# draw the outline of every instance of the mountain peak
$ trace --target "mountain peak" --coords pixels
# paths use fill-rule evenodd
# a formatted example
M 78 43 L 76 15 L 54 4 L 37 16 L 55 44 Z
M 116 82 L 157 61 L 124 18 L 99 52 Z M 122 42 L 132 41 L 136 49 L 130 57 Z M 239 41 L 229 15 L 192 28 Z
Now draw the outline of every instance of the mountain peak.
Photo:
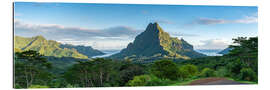
M 159 32 L 164 32 L 162 28 L 161 28 L 157 22 L 153 22 L 155 23 L 149 23 L 145 31 L 146 32 L 154 33 L 159 34 Z
M 41 36 L 43 35 L 39 35 L 32 38 L 43 40 L 46 40 L 45 37 Z
M 180 41 L 179 39 L 170 37 L 169 33 L 163 31 L 163 30 L 156 21 L 155 23 L 149 23 L 145 31 L 140 34 L 137 36 L 136 37 L 133 43 L 131 43 L 124 49 L 119 53 L 112 56 L 112 58 L 125 59 L 131 59 L 131 58 L 135 59 L 148 58 L 152 59 L 155 58 L 155 59 L 160 58 L 169 58 L 176 59 L 178 58 L 187 59 L 195 57 L 199 57 L 204 56 L 204 55 L 197 52 L 193 50 L 193 46 L 188 43 L 182 39 Z

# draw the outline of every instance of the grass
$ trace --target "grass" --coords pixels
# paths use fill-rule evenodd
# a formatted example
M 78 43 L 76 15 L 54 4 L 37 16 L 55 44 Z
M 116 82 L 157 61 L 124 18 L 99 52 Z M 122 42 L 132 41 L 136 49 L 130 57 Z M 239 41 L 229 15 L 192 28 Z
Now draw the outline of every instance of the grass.
M 192 79 L 181 81 L 183 80 L 179 81 L 176 81 L 176 83 L 168 85 L 169 86 L 180 86 L 187 85 L 196 80 L 204 79 L 202 78 L 195 78 L 197 79 Z M 231 78 L 226 77 L 226 79 L 236 81 L 241 83 L 252 84 L 259 84 L 257 82 L 247 81 L 236 80 Z
M 169 86 L 176 86 L 183 85 L 187 85 L 193 81 L 201 79 L 202 78 L 196 78 L 198 79 L 193 79 L 181 81 L 176 81 L 176 83 L 168 85 Z
M 249 84 L 259 84 L 257 82 L 247 81 L 240 80 L 236 80 L 232 78 L 226 78 L 229 80 L 237 81 L 237 82 Z

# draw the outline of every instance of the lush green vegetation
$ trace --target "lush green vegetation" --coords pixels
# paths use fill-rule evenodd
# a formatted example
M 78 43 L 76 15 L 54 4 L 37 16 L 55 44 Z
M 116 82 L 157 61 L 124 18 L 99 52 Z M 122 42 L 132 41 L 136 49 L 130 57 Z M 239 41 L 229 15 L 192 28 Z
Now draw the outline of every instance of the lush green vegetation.
M 238 45 L 231 45 L 230 48 L 233 48 L 229 53 L 223 56 L 217 56 L 198 58 L 193 59 L 189 60 L 172 60 L 164 59 L 158 60 L 144 64 L 139 63 L 128 60 L 120 61 L 122 60 L 116 60 L 100 58 L 92 59 L 88 60 L 72 58 L 63 58 L 47 57 L 43 55 L 36 51 L 29 50 L 17 52 L 15 54 L 15 62 L 14 60 L 15 68 L 15 78 L 14 88 L 43 88 L 86 87 L 99 87 L 132 86 L 157 86 L 180 85 L 185 85 L 194 80 L 202 78 L 213 77 L 223 77 L 227 78 L 244 83 L 249 83 L 256 84 L 258 81 L 258 52 L 257 37 L 248 38 L 244 38 L 239 38 L 233 40 Z
M 15 36 L 14 40 L 15 46 L 14 45 L 15 51 L 19 52 L 22 51 L 33 50 L 37 51 L 41 54 L 45 55 L 46 56 L 63 57 L 71 57 L 75 58 L 86 59 L 96 55 L 101 55 L 105 54 L 100 51 L 96 50 L 89 46 L 77 46 L 62 44 L 58 42 L 51 40 L 46 40 L 43 36 L 39 36 L 28 38 L 21 37 L 19 36 Z

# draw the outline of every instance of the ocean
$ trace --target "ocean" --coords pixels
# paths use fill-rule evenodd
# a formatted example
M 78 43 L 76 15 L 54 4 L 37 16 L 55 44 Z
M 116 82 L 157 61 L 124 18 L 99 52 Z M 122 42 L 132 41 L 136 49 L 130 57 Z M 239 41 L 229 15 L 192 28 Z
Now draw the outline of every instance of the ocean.
M 221 51 L 223 50 L 221 49 L 196 49 L 198 50 L 194 50 L 200 53 L 202 53 L 208 56 L 222 56 L 222 54 L 217 54 Z
M 222 56 L 222 54 L 218 54 L 218 52 L 223 51 L 219 49 L 196 49 L 198 50 L 194 50 L 200 53 L 202 53 L 208 56 Z M 120 52 L 120 50 L 108 50 L 104 51 L 101 51 L 105 53 L 104 55 L 100 55 L 91 57 L 92 58 L 99 58 L 108 57 L 112 55 Z

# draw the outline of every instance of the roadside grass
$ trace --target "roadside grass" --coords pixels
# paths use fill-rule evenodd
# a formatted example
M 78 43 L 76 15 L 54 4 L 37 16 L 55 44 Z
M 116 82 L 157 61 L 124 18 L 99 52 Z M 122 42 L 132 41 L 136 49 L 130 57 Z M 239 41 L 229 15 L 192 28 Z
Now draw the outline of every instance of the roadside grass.
M 226 79 L 236 81 L 241 83 L 252 84 L 258 84 L 258 82 L 247 81 L 239 80 L 234 80 L 236 79 L 226 77 Z
M 192 79 L 181 81 L 176 81 L 176 83 L 168 85 L 169 86 L 177 86 L 181 85 L 182 86 L 187 85 L 193 81 L 201 79 L 202 78 L 198 78 L 196 79 Z
M 189 84 L 194 81 L 202 79 L 205 79 L 203 78 L 198 78 L 194 79 L 185 80 L 181 81 L 183 80 L 177 81 L 176 80 L 174 84 L 170 84 L 167 86 L 184 86 Z M 248 81 L 236 80 L 232 78 L 226 77 L 219 77 L 222 78 L 227 78 L 225 79 L 236 81 L 241 83 L 252 84 L 259 84 L 256 82 Z M 208 76 L 208 78 L 209 78 L 209 77 Z

